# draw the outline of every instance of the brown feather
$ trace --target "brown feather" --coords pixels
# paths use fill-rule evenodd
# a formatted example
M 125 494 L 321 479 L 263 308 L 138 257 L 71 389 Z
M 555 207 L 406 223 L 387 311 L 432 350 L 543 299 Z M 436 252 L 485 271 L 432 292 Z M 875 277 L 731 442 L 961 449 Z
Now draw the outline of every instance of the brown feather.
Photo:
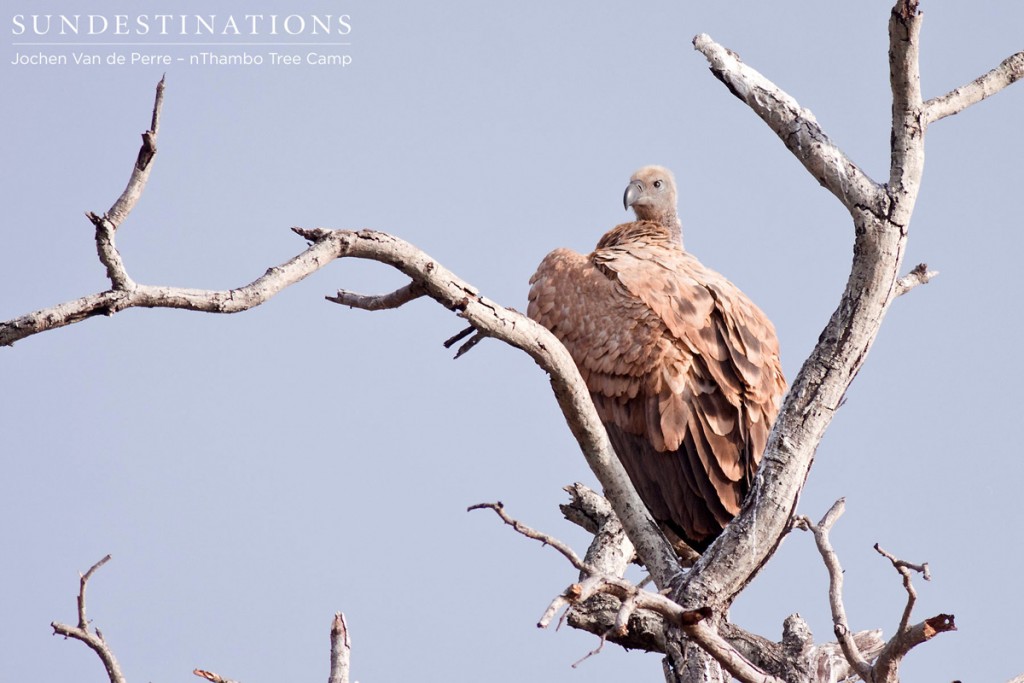
M 528 315 L 550 329 L 563 342 L 578 365 L 624 467 L 655 519 L 695 547 L 704 548 L 738 512 L 752 481 L 785 388 L 774 328 L 765 315 L 734 285 L 683 250 L 675 209 L 675 187 L 670 173 L 659 167 L 646 167 L 633 176 L 629 192 L 640 197 L 633 206 L 640 220 L 616 226 L 601 238 L 594 252 L 585 256 L 562 248 L 545 257 L 531 280 Z M 664 181 L 660 191 L 654 191 L 654 180 Z

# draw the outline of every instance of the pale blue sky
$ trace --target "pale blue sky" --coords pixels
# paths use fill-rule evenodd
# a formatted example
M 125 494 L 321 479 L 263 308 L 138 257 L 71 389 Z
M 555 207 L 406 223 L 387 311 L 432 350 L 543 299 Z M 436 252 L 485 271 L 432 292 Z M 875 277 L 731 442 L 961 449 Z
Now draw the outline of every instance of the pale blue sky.
M 585 536 L 558 515 L 563 484 L 592 480 L 539 369 L 524 355 L 490 340 L 456 363 L 441 345 L 463 322 L 429 300 L 373 315 L 324 302 L 337 287 L 383 293 L 404 281 L 377 264 L 334 264 L 254 311 L 230 317 L 136 309 L 34 337 L 0 351 L 0 418 L 4 471 L 0 481 L 0 540 L 5 548 L 0 593 L 0 681 L 106 680 L 93 652 L 50 635 L 50 621 L 74 622 L 78 573 L 109 552 L 115 557 L 91 583 L 89 614 L 111 643 L 130 681 L 188 681 L 197 666 L 249 683 L 321 680 L 326 676 L 330 617 L 344 609 L 354 636 L 353 675 L 359 681 L 660 681 L 660 657 L 608 648 L 576 669 L 569 666 L 597 644 L 589 634 L 536 630 L 538 615 L 576 574 L 564 560 L 467 505 L 501 499 L 513 516 L 585 549 Z M 622 221 L 621 190 L 636 167 L 657 162 L 676 171 L 687 247 L 740 285 L 776 321 L 787 377 L 793 377 L 836 303 L 849 267 L 852 231 L 848 217 L 755 116 L 712 77 L 689 40 L 705 31 L 795 96 L 849 155 L 875 178 L 887 177 L 889 100 L 886 25 L 890 3 L 698 3 L 380 2 L 220 3 L 216 13 L 350 14 L 350 67 L 14 66 L 10 14 L 40 12 L 36 3 L 14 0 L 3 16 L 6 42 L 0 75 L 6 212 L 0 273 L 0 320 L 106 288 L 84 211 L 105 211 L 125 184 L 162 72 L 168 85 L 157 161 L 145 196 L 117 237 L 130 274 L 139 282 L 209 288 L 240 286 L 305 248 L 288 227 L 376 228 L 409 239 L 500 303 L 524 309 L 529 276 L 546 251 L 563 245 L 587 252 L 605 230 Z M 848 503 L 832 539 L 846 568 L 847 607 L 853 628 L 895 628 L 905 601 L 898 575 L 870 547 L 876 541 L 906 560 L 931 562 L 933 582 L 919 581 L 916 618 L 955 612 L 960 630 L 915 650 L 905 665 L 906 680 L 1004 680 L 1024 670 L 1018 639 L 1022 453 L 1015 435 L 1021 412 L 1019 269 L 1024 87 L 1019 85 L 929 130 L 925 179 L 911 230 L 907 267 L 925 260 L 942 276 L 894 305 L 876 345 L 819 451 L 798 510 L 817 519 L 839 495 Z M 1007 0 L 984 3 L 925 2 L 922 90 L 931 97 L 973 79 L 1021 47 L 1024 5 Z M 731 611 L 736 623 L 777 640 L 784 616 L 799 610 L 821 640 L 830 639 L 825 573 L 808 535 L 795 534 Z M 51 13 L 211 13 L 204 2 L 106 2 L 50 4 Z M 197 48 L 163 47 L 150 35 L 143 50 L 185 57 Z

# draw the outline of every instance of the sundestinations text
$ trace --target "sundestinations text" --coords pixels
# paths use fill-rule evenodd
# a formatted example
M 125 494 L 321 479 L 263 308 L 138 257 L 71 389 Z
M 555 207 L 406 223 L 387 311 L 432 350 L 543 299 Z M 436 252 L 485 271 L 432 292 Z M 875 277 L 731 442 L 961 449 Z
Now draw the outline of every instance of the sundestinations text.
M 271 35 L 346 36 L 352 32 L 351 15 L 247 14 L 241 16 L 209 14 L 140 14 L 136 15 L 118 14 L 31 15 L 17 14 L 11 18 L 11 36 L 112 36 L 116 35 L 241 36 Z

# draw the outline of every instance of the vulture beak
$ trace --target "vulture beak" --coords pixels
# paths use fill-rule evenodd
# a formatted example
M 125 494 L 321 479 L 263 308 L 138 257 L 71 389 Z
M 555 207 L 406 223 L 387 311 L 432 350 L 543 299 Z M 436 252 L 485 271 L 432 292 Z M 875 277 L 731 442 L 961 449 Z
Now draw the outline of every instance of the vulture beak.
M 626 189 L 623 197 L 624 209 L 628 210 L 632 206 L 640 200 L 644 193 L 643 185 L 638 181 L 634 182 L 631 182 Z

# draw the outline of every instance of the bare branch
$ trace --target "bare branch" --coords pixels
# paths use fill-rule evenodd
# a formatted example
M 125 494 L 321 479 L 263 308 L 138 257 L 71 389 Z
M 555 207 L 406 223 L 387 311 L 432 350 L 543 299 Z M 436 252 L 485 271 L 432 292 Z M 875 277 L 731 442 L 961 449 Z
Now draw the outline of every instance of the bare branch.
M 948 614 L 939 614 L 913 626 L 903 633 L 898 633 L 890 639 L 883 650 L 879 655 L 873 667 L 873 680 L 877 683 L 899 683 L 899 665 L 906 654 L 915 647 L 929 640 L 938 634 L 956 630 L 954 615 Z
M 510 517 L 505 511 L 502 503 L 480 503 L 468 507 L 467 512 L 479 509 L 491 509 L 508 525 L 512 526 L 515 531 L 529 538 L 540 541 L 545 545 L 549 545 L 560 553 L 581 571 L 589 573 L 596 573 L 594 569 L 585 565 L 572 548 L 558 539 L 529 527 Z
M 873 548 L 882 555 L 891 561 L 895 568 L 902 574 L 904 574 L 903 569 L 909 569 L 921 573 L 925 581 L 930 581 L 931 577 L 929 563 L 925 562 L 921 564 L 916 564 L 901 560 L 895 557 L 891 554 L 883 549 L 876 543 Z
M 397 308 L 426 294 L 418 283 L 413 282 L 393 292 L 382 295 L 363 295 L 345 290 L 339 290 L 335 296 L 326 296 L 327 300 L 353 308 L 357 308 L 368 311 L 376 311 Z
M 108 554 L 93 565 L 85 574 L 80 576 L 80 591 L 77 600 L 79 621 L 77 626 L 81 629 L 88 629 L 88 622 L 86 614 L 86 592 L 87 584 L 94 572 L 111 560 L 112 556 Z
M 1024 50 L 1010 56 L 989 72 L 964 85 L 957 88 L 942 96 L 931 99 L 924 103 L 924 120 L 927 125 L 951 115 L 957 114 L 969 107 L 991 96 L 1024 77 Z
M 835 633 L 847 660 L 858 674 L 866 680 L 870 680 L 867 676 L 871 670 L 871 666 L 860 651 L 849 627 L 842 596 L 843 578 L 843 571 L 838 558 L 830 542 L 829 533 L 832 526 L 844 512 L 845 501 L 841 498 L 828 510 L 818 524 L 813 524 L 808 517 L 801 517 L 796 520 L 796 527 L 811 531 L 827 569 L 830 581 L 829 598 Z
M 726 85 L 733 94 L 748 105 L 775 133 L 820 184 L 831 192 L 851 211 L 856 207 L 866 207 L 881 216 L 884 212 L 885 199 L 883 190 L 840 150 L 824 132 L 811 112 L 759 72 L 743 63 L 736 53 L 715 42 L 706 34 L 700 34 L 693 39 L 694 47 L 705 56 L 714 75 Z
M 113 291 L 132 289 L 137 285 L 128 274 L 120 254 L 115 243 L 115 234 L 116 226 L 104 217 L 100 217 L 93 213 L 86 214 L 95 225 L 95 239 L 99 260 L 106 270 L 108 278 L 111 282 Z
M 564 593 L 553 599 L 539 619 L 536 625 L 539 628 L 546 629 L 550 624 L 556 614 L 562 609 L 571 604 L 570 598 Z
M 98 256 L 105 268 L 114 290 L 131 289 L 135 284 L 128 274 L 115 244 L 114 235 L 118 227 L 124 222 L 139 200 L 148 180 L 156 152 L 156 143 L 164 95 L 165 79 L 161 78 L 157 85 L 150 129 L 142 134 L 142 144 L 126 187 L 122 193 L 107 212 L 101 216 L 93 212 L 86 213 L 96 230 L 95 238 Z
M 892 92 L 892 124 L 890 174 L 888 191 L 897 199 L 893 203 L 893 221 L 900 226 L 907 226 L 916 200 L 924 162 L 924 126 L 923 122 L 919 64 L 919 36 L 922 20 L 916 0 L 897 0 L 890 15 L 889 36 L 890 83 Z
M 642 609 L 659 614 L 670 624 L 682 628 L 684 633 L 720 663 L 732 676 L 745 683 L 783 683 L 779 679 L 768 674 L 741 655 L 708 621 L 714 616 L 712 610 L 706 607 L 696 610 L 684 609 L 662 594 L 639 589 L 630 582 L 620 578 L 603 576 L 592 576 L 572 585 L 552 602 L 538 623 L 538 627 L 547 627 L 561 606 L 581 603 L 598 594 L 608 594 L 617 597 L 622 603 L 615 619 L 616 626 L 601 636 L 603 641 L 607 636 L 618 635 L 617 626 L 629 623 L 632 612 Z
M 916 565 L 900 560 L 883 549 L 876 543 L 873 547 L 877 552 L 890 561 L 903 578 L 903 584 L 908 594 L 908 599 L 897 633 L 901 634 L 907 632 L 909 628 L 909 623 L 913 608 L 917 598 L 917 594 L 912 584 L 910 570 L 916 571 L 922 574 L 925 580 L 930 580 L 930 571 L 927 562 L 921 565 Z
M 331 646 L 331 663 L 330 674 L 328 683 L 349 683 L 349 675 L 351 646 L 347 624 L 343 612 L 337 612 L 333 618 L 330 636 Z
M 199 669 L 193 669 L 193 675 L 203 678 L 213 683 L 239 683 L 236 681 L 231 679 L 227 679 L 215 673 Z
M 934 271 L 928 270 L 927 264 L 922 263 L 918 265 L 906 275 L 900 278 L 896 281 L 895 296 L 898 297 L 903 295 L 920 285 L 927 284 L 932 279 L 938 275 L 938 271 Z
M 126 188 L 102 218 L 105 222 L 109 222 L 114 230 L 121 226 L 137 203 L 145 187 L 152 169 L 152 163 L 156 153 L 156 145 L 164 94 L 165 80 L 163 76 L 157 84 L 150 129 L 142 134 L 143 142 Z
M 43 309 L 0 323 L 0 346 L 9 346 L 15 342 L 38 333 L 74 324 L 98 315 L 112 315 L 123 310 L 134 307 L 182 309 L 201 312 L 230 314 L 247 310 L 265 302 L 285 288 L 307 277 L 343 254 L 335 241 L 314 244 L 285 263 L 269 268 L 266 273 L 247 285 L 229 290 L 204 290 L 134 284 L 128 289 L 112 289 Z
M 94 572 L 110 560 L 112 556 L 108 555 L 95 564 L 84 574 L 80 578 L 80 590 L 77 598 L 78 616 L 78 626 L 71 626 L 52 621 L 51 626 L 55 634 L 79 640 L 84 643 L 97 654 L 103 663 L 108 675 L 110 683 L 126 683 L 116 658 L 97 628 L 94 633 L 89 631 L 89 623 L 86 616 L 86 587 Z

